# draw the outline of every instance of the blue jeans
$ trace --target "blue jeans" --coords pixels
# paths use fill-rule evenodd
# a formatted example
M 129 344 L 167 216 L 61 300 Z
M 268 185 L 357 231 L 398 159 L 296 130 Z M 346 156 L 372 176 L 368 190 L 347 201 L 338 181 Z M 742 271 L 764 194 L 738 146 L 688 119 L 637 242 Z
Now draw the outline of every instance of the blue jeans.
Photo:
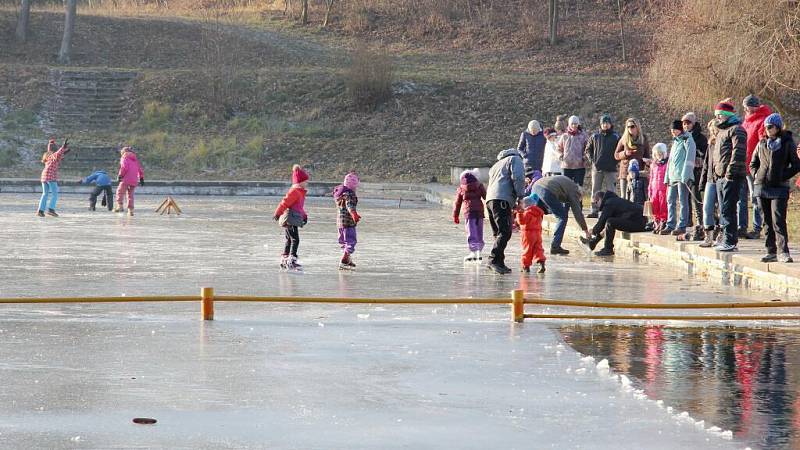
M 739 178 L 732 180 L 724 178 L 717 180 L 717 189 L 720 194 L 720 225 L 724 232 L 724 244 L 737 245 L 738 241 L 737 228 L 738 224 L 737 217 L 737 205 L 739 201 L 739 195 L 741 191 L 741 187 L 745 182 L 744 178 Z
M 713 229 L 716 224 L 714 212 L 715 212 L 715 206 L 721 204 L 721 202 L 716 183 L 710 181 L 706 183 L 703 202 L 703 226 L 708 230 Z
M 55 209 L 59 191 L 57 181 L 52 181 L 48 182 L 42 182 L 42 190 L 43 192 L 38 206 L 39 211 L 45 211 L 45 208 L 51 209 Z M 48 202 L 48 196 L 49 198 L 49 205 Z
M 749 214 L 748 205 L 748 200 L 752 200 L 753 214 L 753 230 L 758 231 L 762 230 L 763 220 L 759 203 L 753 195 L 753 176 L 747 175 L 746 182 L 741 183 L 739 198 L 737 213 L 738 215 L 738 229 L 746 231 L 748 228 L 748 218 Z
M 551 248 L 557 248 L 561 246 L 567 223 L 568 217 L 568 210 L 563 203 L 561 203 L 553 193 L 538 185 L 534 185 L 533 193 L 536 193 L 541 200 L 547 207 L 550 213 L 552 213 L 557 219 L 556 228 L 553 233 L 551 244 Z
M 685 229 L 689 220 L 690 213 L 689 206 L 689 191 L 686 185 L 682 183 L 669 184 L 667 200 L 668 206 L 668 217 L 666 226 L 671 229 L 676 229 L 676 200 L 680 200 L 680 218 L 677 225 L 677 229 Z

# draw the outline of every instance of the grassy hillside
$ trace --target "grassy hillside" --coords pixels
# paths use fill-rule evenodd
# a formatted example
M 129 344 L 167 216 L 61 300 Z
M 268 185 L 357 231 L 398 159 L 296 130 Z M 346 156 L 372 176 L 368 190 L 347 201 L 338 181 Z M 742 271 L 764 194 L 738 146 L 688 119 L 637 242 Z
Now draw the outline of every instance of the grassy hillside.
M 337 20 L 330 31 L 300 27 L 278 15 L 262 13 L 239 22 L 167 14 L 130 16 L 88 11 L 79 16 L 73 65 L 87 68 L 110 67 L 140 72 L 130 110 L 118 128 L 91 132 L 60 131 L 79 144 L 133 144 L 140 147 L 148 170 L 159 178 L 285 178 L 291 163 L 309 164 L 316 179 L 333 180 L 354 168 L 367 180 L 427 181 L 447 178 L 449 164 L 492 159 L 499 150 L 515 145 L 520 132 L 531 118 L 550 124 L 557 114 L 578 114 L 594 128 L 598 115 L 609 110 L 619 121 L 628 116 L 642 117 L 654 138 L 666 139 L 669 118 L 640 89 L 643 49 L 624 65 L 610 43 L 614 34 L 600 31 L 609 19 L 609 10 L 597 11 L 598 20 L 582 29 L 566 24 L 565 36 L 582 36 L 552 48 L 540 44 L 527 49 L 511 38 L 505 45 L 499 32 L 479 44 L 465 45 L 462 30 L 412 43 L 389 22 L 354 33 Z M 47 71 L 54 61 L 60 38 L 62 14 L 35 10 L 32 19 L 33 38 L 26 45 L 13 45 L 14 11 L 0 9 L 0 39 L 12 45 L 0 47 L 0 161 L 2 174 L 31 175 L 38 171 L 36 164 L 25 164 L 49 135 L 40 128 L 38 115 L 48 94 Z M 394 72 L 393 97 L 372 111 L 357 106 L 346 88 L 351 69 L 351 50 L 364 39 L 371 50 L 388 55 Z M 595 13 L 584 9 L 580 18 Z M 472 34 L 478 41 L 483 30 Z

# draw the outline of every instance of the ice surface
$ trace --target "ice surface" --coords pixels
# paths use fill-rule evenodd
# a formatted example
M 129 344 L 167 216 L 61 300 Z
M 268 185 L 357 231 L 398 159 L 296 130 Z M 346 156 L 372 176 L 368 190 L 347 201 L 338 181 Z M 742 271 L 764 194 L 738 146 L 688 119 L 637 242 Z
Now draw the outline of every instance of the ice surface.
M 618 382 L 569 367 L 592 368 L 593 363 L 567 347 L 547 324 L 510 325 L 508 306 L 406 306 L 259 304 L 217 304 L 215 322 L 200 322 L 198 304 L 3 305 L 0 339 L 0 448 L 221 448 L 453 448 L 618 447 L 620 443 L 646 443 L 647 448 L 735 448 L 734 444 L 678 421 L 665 410 L 625 393 Z M 186 197 L 178 200 L 186 214 L 177 218 L 148 214 L 160 199 L 140 196 L 135 218 L 85 210 L 82 197 L 63 196 L 60 219 L 35 219 L 35 197 L 0 195 L 1 296 L 198 294 L 200 286 L 214 286 L 218 293 L 305 296 L 504 296 L 517 287 L 545 297 L 627 301 L 634 292 L 653 302 L 728 300 L 735 291 L 692 284 L 689 290 L 676 291 L 668 269 L 646 270 L 628 261 L 596 262 L 582 256 L 551 258 L 545 276 L 494 276 L 478 265 L 464 265 L 465 241 L 462 228 L 451 224 L 447 210 L 404 203 L 402 211 L 387 203 L 363 202 L 355 272 L 339 273 L 334 211 L 329 200 L 309 200 L 310 223 L 300 234 L 304 274 L 283 274 L 276 269 L 282 241 L 281 231 L 270 218 L 277 199 Z M 133 417 L 156 417 L 157 425 L 145 427 L 130 423 Z M 516 268 L 518 239 L 513 237 L 508 263 Z

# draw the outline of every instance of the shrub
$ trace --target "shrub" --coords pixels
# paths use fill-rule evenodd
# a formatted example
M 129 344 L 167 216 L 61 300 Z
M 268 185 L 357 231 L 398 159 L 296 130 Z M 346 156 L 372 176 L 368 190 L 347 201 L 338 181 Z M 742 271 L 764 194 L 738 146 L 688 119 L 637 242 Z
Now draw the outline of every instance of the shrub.
M 171 120 L 173 111 L 171 105 L 166 105 L 156 101 L 148 101 L 144 106 L 141 117 L 137 122 L 137 127 L 143 130 L 148 131 L 165 130 L 170 127 Z
M 356 107 L 363 110 L 373 110 L 392 97 L 392 85 L 394 74 L 394 68 L 388 56 L 371 52 L 365 49 L 359 49 L 353 54 L 351 66 L 347 72 L 345 84 L 350 97 Z

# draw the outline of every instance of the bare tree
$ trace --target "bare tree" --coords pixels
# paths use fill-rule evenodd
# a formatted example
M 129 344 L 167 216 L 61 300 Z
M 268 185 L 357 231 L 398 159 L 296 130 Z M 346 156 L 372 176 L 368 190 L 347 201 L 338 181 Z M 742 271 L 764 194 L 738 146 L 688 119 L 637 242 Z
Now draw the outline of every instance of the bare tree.
M 16 33 L 16 40 L 20 43 L 26 42 L 29 29 L 31 2 L 33 0 L 22 0 L 21 2 L 19 15 L 17 24 Z
M 549 16 L 549 37 L 550 45 L 556 45 L 558 38 L 558 0 L 549 0 L 549 6 L 548 10 Z
M 326 7 L 326 11 L 324 20 L 322 25 L 323 27 L 327 27 L 329 23 L 332 8 L 335 2 L 335 0 L 325 0 Z
M 617 0 L 618 11 L 618 15 L 620 24 L 620 32 L 622 51 L 622 58 L 623 62 L 627 62 L 626 54 L 625 35 L 623 15 L 623 9 L 622 0 Z
M 301 19 L 301 23 L 304 25 L 308 24 L 308 0 L 302 0 Z
M 77 12 L 77 0 L 65 0 L 65 13 L 64 32 L 58 58 L 59 63 L 64 64 L 69 64 L 71 57 L 71 46 Z

